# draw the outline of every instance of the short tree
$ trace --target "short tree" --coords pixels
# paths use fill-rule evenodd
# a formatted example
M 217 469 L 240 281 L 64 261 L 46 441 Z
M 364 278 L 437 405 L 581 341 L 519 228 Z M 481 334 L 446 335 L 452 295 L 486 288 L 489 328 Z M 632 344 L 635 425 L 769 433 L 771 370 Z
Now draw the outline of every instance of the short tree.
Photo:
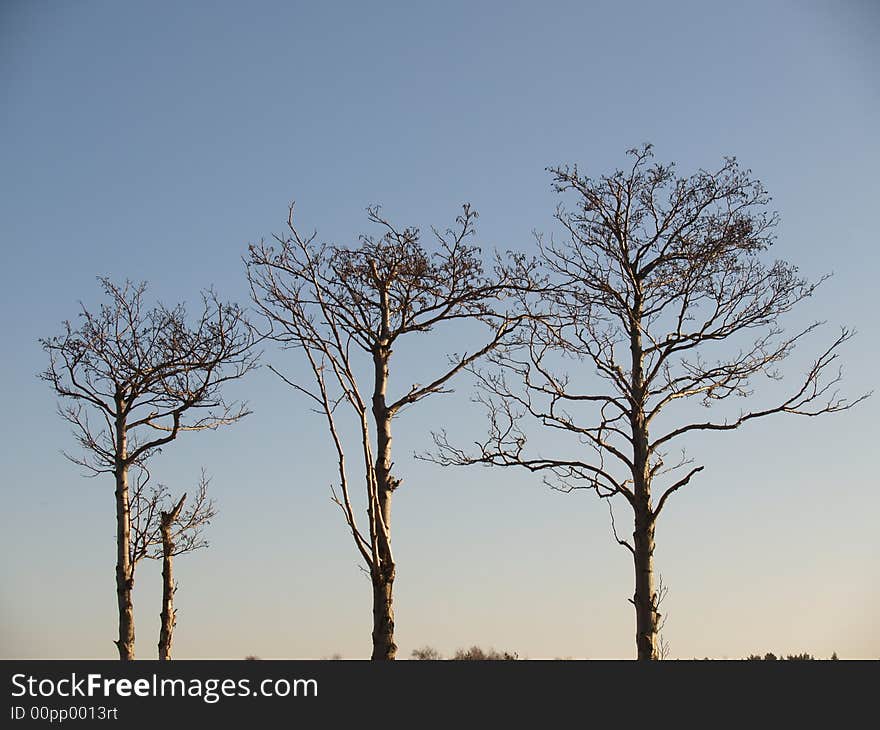
M 195 551 L 208 546 L 202 532 L 216 514 L 214 502 L 207 496 L 208 478 L 203 469 L 196 494 L 184 511 L 187 492 L 175 503 L 168 488 L 161 484 L 151 484 L 149 470 L 139 463 L 130 472 L 130 508 L 131 520 L 129 548 L 130 571 L 133 575 L 138 564 L 145 558 L 162 561 L 163 593 L 158 647 L 160 660 L 169 660 L 176 618 L 174 599 L 177 589 L 173 574 L 173 557 Z
M 243 404 L 225 402 L 220 391 L 226 382 L 242 377 L 255 366 L 254 335 L 238 305 L 222 303 L 213 292 L 203 292 L 201 306 L 191 326 L 184 305 L 168 308 L 161 304 L 148 308 L 143 300 L 147 284 L 116 284 L 105 278 L 99 279 L 106 300 L 96 312 L 82 305 L 78 327 L 65 321 L 62 335 L 40 341 L 51 362 L 41 376 L 64 401 L 58 411 L 71 424 L 82 451 L 81 455 L 65 455 L 92 475 L 113 474 L 115 482 L 117 545 L 116 584 L 119 621 L 116 644 L 121 661 L 135 658 L 135 636 L 132 597 L 136 562 L 133 558 L 131 496 L 128 475 L 133 468 L 145 467 L 150 457 L 185 431 L 213 429 L 237 421 L 249 413 Z
M 786 335 L 778 321 L 817 287 L 798 276 L 796 267 L 781 261 L 765 264 L 761 256 L 772 243 L 777 216 L 767 209 L 769 198 L 762 185 L 730 158 L 717 169 L 678 177 L 672 164 L 653 164 L 650 144 L 630 152 L 631 166 L 594 180 L 573 167 L 552 168 L 556 192 L 573 195 L 575 208 L 556 212 L 566 234 L 562 241 L 539 242 L 542 262 L 551 280 L 539 299 L 523 301 L 536 315 L 517 348 L 499 349 L 491 356 L 498 368 L 478 375 L 490 418 L 490 434 L 472 454 L 451 443 L 442 432 L 436 435 L 440 463 L 515 466 L 542 473 L 558 490 L 593 489 L 601 498 L 620 498 L 633 511 L 632 541 L 619 537 L 612 521 L 616 541 L 632 554 L 635 572 L 636 643 L 638 659 L 659 659 L 658 632 L 661 621 L 653 561 L 656 524 L 669 499 L 703 469 L 684 456 L 672 461 L 668 451 L 684 437 L 699 431 L 728 432 L 758 418 L 784 413 L 814 416 L 846 410 L 856 404 L 839 395 L 838 349 L 852 334 L 844 329 L 815 359 L 787 396 L 767 405 L 753 405 L 752 381 L 759 376 L 781 379 L 777 368 L 819 323 Z M 730 399 L 746 399 L 749 407 L 732 416 L 705 419 L 680 406 L 693 400 L 710 409 Z M 533 418 L 556 434 L 553 445 L 536 455 L 528 446 L 523 420 Z M 602 386 L 583 388 L 582 377 L 596 374 Z M 573 362 L 582 370 L 568 375 L 564 361 Z
M 188 493 L 183 494 L 176 504 L 171 503 L 167 491 L 162 487 L 150 502 L 161 505 L 158 510 L 158 544 L 149 557 L 162 560 L 162 577 L 163 583 L 158 652 L 159 660 L 170 660 L 174 629 L 176 625 L 177 611 L 173 603 L 178 587 L 173 575 L 173 561 L 175 556 L 191 552 L 209 546 L 203 535 L 203 531 L 216 514 L 215 504 L 208 497 L 207 491 L 209 480 L 203 470 L 196 493 L 184 510 Z
M 333 499 L 340 508 L 371 581 L 373 592 L 373 660 L 395 659 L 393 592 L 396 568 L 391 546 L 391 497 L 402 481 L 392 470 L 392 422 L 403 409 L 444 390 L 455 375 L 497 346 L 516 324 L 499 309 L 499 302 L 515 283 L 499 269 L 485 273 L 478 249 L 467 242 L 474 233 L 475 212 L 466 204 L 454 230 L 433 231 L 437 248 L 431 254 L 422 246 L 417 228 L 398 229 L 380 215 L 379 208 L 369 208 L 368 219 L 382 230 L 380 238 L 362 237 L 359 245 L 352 248 L 316 243 L 316 233 L 304 238 L 295 228 L 290 206 L 287 234 L 275 237 L 276 245 L 251 245 L 246 263 L 254 301 L 273 327 L 272 336 L 285 347 L 301 350 L 311 371 L 311 385 L 282 376 L 288 384 L 308 397 L 325 419 L 338 459 L 338 490 L 333 488 Z M 428 368 L 422 381 L 392 396 L 391 358 L 394 347 L 445 324 L 462 320 L 481 321 L 490 325 L 488 336 L 469 353 L 453 356 L 448 364 Z M 364 470 L 367 522 L 366 531 L 358 525 L 345 455 L 345 432 L 338 423 L 345 408 L 354 419 L 358 456 Z M 524 262 L 519 269 L 529 271 Z

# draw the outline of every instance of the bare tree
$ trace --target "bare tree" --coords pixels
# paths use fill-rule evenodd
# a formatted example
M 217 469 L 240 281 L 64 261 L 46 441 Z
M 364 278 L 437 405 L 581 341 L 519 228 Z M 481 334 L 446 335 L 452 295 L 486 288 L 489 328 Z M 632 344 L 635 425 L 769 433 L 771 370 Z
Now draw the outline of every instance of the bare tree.
M 158 551 L 148 556 L 157 559 L 162 558 L 162 572 L 163 586 L 161 619 L 158 652 L 159 660 L 170 660 L 174 629 L 176 625 L 177 612 L 174 606 L 174 598 L 177 588 L 173 574 L 173 557 L 207 547 L 208 543 L 202 536 L 203 529 L 217 513 L 213 501 L 208 498 L 207 491 L 209 480 L 203 470 L 198 490 L 187 511 L 183 509 L 188 494 L 183 494 L 178 502 L 168 511 L 160 510 L 159 517 L 160 546 Z M 166 495 L 161 495 L 157 501 L 165 501 Z
M 133 557 L 131 499 L 128 474 L 133 467 L 144 467 L 150 457 L 185 431 L 211 430 L 236 421 L 248 414 L 245 405 L 225 402 L 220 392 L 225 383 L 243 376 L 255 366 L 254 336 L 239 306 L 221 302 L 213 292 L 203 293 L 201 306 L 193 325 L 189 325 L 186 309 L 182 304 L 170 309 L 161 304 L 148 309 L 144 302 L 145 284 L 114 284 L 106 277 L 98 280 L 107 299 L 96 312 L 81 306 L 79 327 L 64 321 L 64 334 L 40 341 L 51 362 L 41 375 L 65 401 L 58 411 L 72 425 L 83 454 L 66 456 L 93 476 L 108 473 L 115 477 L 117 541 L 116 583 L 119 620 L 117 645 L 120 660 L 134 659 L 135 639 L 132 594 L 136 561 Z
M 542 262 L 552 282 L 537 300 L 524 300 L 524 306 L 537 312 L 518 348 L 498 349 L 491 357 L 499 368 L 478 374 L 490 421 L 489 435 L 472 454 L 451 443 L 443 433 L 435 435 L 440 463 L 515 466 L 542 473 L 557 490 L 592 489 L 602 498 L 620 497 L 633 511 L 632 541 L 618 537 L 611 512 L 615 540 L 633 555 L 635 574 L 636 643 L 638 659 L 658 659 L 659 595 L 654 579 L 655 524 L 670 498 L 704 468 L 685 456 L 670 460 L 668 451 L 684 437 L 699 431 L 731 431 L 752 420 L 781 413 L 812 416 L 846 410 L 867 396 L 850 401 L 839 394 L 838 348 L 852 336 L 845 328 L 818 356 L 788 395 L 766 406 L 753 406 L 752 382 L 757 375 L 781 380 L 777 367 L 820 322 L 787 335 L 778 321 L 818 286 L 799 277 L 795 267 L 779 260 L 766 265 L 760 256 L 771 245 L 777 220 L 764 187 L 730 157 L 717 169 L 679 177 L 671 164 L 653 164 L 650 144 L 631 151 L 631 167 L 592 180 L 570 167 L 551 168 L 556 191 L 574 196 L 575 209 L 558 208 L 556 217 L 567 233 L 562 243 L 538 239 Z M 533 419 L 554 431 L 553 455 L 536 454 L 527 444 L 523 419 Z M 696 402 L 710 409 L 730 399 L 746 399 L 750 408 L 706 419 L 685 403 Z M 592 375 L 600 378 L 597 388 L 584 382 Z M 572 361 L 579 370 L 567 375 Z
M 332 499 L 339 506 L 371 580 L 373 591 L 373 660 L 395 659 L 393 592 L 396 570 L 391 547 L 391 497 L 402 481 L 392 473 L 392 421 L 403 409 L 432 394 L 445 392 L 452 377 L 497 346 L 516 323 L 497 307 L 509 288 L 517 284 L 498 267 L 485 274 L 479 249 L 469 244 L 477 214 L 466 204 L 454 230 L 433 231 L 437 249 L 431 255 L 423 248 L 417 228 L 398 229 L 381 216 L 378 208 L 370 208 L 367 217 L 383 231 L 379 238 L 363 236 L 356 248 L 316 244 L 316 234 L 303 238 L 293 225 L 293 205 L 289 211 L 287 235 L 274 237 L 277 245 L 251 245 L 247 266 L 254 301 L 272 325 L 274 338 L 288 348 L 301 349 L 311 370 L 311 386 L 282 376 L 288 384 L 308 397 L 324 417 L 338 458 L 338 489 L 332 488 Z M 389 393 L 391 352 L 402 337 L 428 333 L 439 325 L 460 320 L 480 320 L 491 327 L 488 336 L 470 353 L 458 354 L 406 390 L 393 396 Z M 345 431 L 338 425 L 342 406 L 353 417 L 366 494 L 367 530 L 360 528 L 354 507 L 343 442 Z M 520 261 L 519 271 L 528 272 L 527 263 Z

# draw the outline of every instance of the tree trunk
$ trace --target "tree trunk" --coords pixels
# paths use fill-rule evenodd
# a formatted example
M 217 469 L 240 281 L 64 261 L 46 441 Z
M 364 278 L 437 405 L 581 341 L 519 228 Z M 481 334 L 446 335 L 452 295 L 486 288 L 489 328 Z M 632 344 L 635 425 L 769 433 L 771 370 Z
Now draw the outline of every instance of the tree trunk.
M 385 537 L 379 536 L 379 552 L 380 564 L 372 571 L 373 595 L 373 649 L 371 660 L 396 660 L 397 646 L 394 639 L 393 585 L 396 575 L 396 567 L 393 560 L 390 543 L 392 487 L 383 489 L 380 486 L 379 511 L 386 532 Z M 387 427 L 390 442 L 390 418 Z M 393 479 L 386 470 L 387 479 Z
M 186 497 L 185 493 L 182 498 L 171 512 L 162 511 L 160 515 L 160 526 L 163 550 L 163 567 L 162 572 L 163 584 L 162 611 L 160 615 L 161 622 L 158 649 L 159 660 L 170 660 L 173 637 L 173 631 L 176 624 L 176 611 L 174 607 L 174 594 L 176 590 L 173 577 L 173 562 L 174 544 L 172 536 L 173 524 L 179 515 Z
M 132 593 L 134 580 L 133 567 L 130 560 L 130 511 L 128 481 L 128 465 L 118 455 L 115 471 L 116 483 L 115 495 L 116 499 L 117 544 L 116 583 L 118 610 L 118 638 L 115 642 L 119 653 L 119 659 L 125 661 L 135 659 L 135 637 Z M 123 456 L 125 447 L 125 435 L 120 438 Z
M 654 547 L 654 519 L 648 510 L 638 508 L 635 521 L 634 542 L 635 590 L 633 599 L 636 615 L 636 640 L 638 660 L 659 660 L 658 643 L 659 615 L 657 611 L 657 598 L 654 582 L 653 557 Z
M 651 480 L 648 424 L 645 413 L 647 390 L 644 373 L 644 351 L 642 343 L 642 297 L 639 283 L 631 313 L 630 344 L 632 368 L 631 372 L 630 395 L 632 402 L 630 417 L 632 433 L 633 455 L 632 468 L 634 503 L 633 553 L 635 573 L 635 589 L 632 601 L 636 611 L 636 643 L 638 660 L 655 660 L 659 658 L 657 644 L 658 621 L 657 598 L 654 585 L 653 564 L 655 516 L 651 504 Z
M 651 482 L 647 450 L 648 437 L 643 418 L 638 414 L 635 419 L 638 427 L 634 439 L 634 516 L 633 553 L 635 573 L 635 590 L 633 599 L 636 615 L 636 643 L 638 660 L 659 660 L 658 645 L 659 615 L 657 611 L 657 598 L 654 582 L 654 567 L 653 563 L 655 520 L 651 502 Z
M 397 646 L 394 641 L 393 587 L 396 574 L 396 569 L 391 551 L 390 539 L 392 487 L 383 489 L 380 485 L 379 504 L 379 513 L 385 528 L 385 536 L 378 534 L 380 564 L 372 570 L 373 598 L 373 649 L 371 660 L 392 660 L 396 658 Z M 393 479 L 386 470 L 387 479 Z M 380 458 L 377 462 L 377 473 L 379 469 Z M 390 419 L 388 429 L 390 444 Z M 386 461 L 382 468 L 388 467 Z M 380 443 L 384 440 L 380 435 Z
M 378 507 L 374 516 L 379 564 L 372 566 L 371 575 L 373 587 L 373 645 L 372 660 L 392 660 L 396 658 L 397 647 L 394 641 L 393 588 L 396 570 L 391 549 L 391 513 L 392 493 L 400 482 L 391 475 L 392 414 L 387 407 L 386 396 L 391 350 L 384 344 L 379 344 L 374 353 L 375 382 L 372 403 L 372 408 L 377 430 L 377 444 L 375 464 L 375 477 Z
M 173 545 L 163 530 L 163 566 L 162 573 L 163 585 L 161 621 L 158 647 L 159 655 L 159 660 L 170 660 L 173 635 L 173 630 L 176 623 L 176 613 L 173 603 L 173 598 L 175 590 L 173 575 Z
M 393 585 L 395 569 L 391 566 L 392 570 L 373 576 L 373 629 L 372 633 L 373 647 L 371 659 L 380 661 L 387 660 L 395 660 L 397 651 L 397 646 L 394 641 Z

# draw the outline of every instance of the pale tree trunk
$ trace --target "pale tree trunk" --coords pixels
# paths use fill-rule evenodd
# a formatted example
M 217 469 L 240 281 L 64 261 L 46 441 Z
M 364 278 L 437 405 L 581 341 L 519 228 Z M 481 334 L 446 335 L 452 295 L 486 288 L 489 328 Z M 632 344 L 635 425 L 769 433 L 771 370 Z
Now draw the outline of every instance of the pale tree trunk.
M 644 359 L 641 330 L 642 304 L 638 293 L 631 314 L 630 346 L 632 362 L 631 381 L 633 453 L 632 473 L 633 477 L 634 511 L 633 553 L 635 574 L 635 589 L 632 601 L 635 608 L 637 659 L 650 661 L 659 659 L 657 638 L 659 622 L 653 568 L 654 536 L 655 517 L 651 506 L 651 484 L 648 425 L 645 414 L 646 387 L 643 367 Z
M 174 594 L 176 590 L 173 575 L 173 561 L 174 543 L 172 537 L 172 530 L 174 522 L 180 514 L 186 496 L 185 493 L 172 512 L 161 512 L 160 519 L 163 553 L 163 567 L 162 571 L 163 587 L 160 632 L 158 647 L 159 660 L 170 660 L 173 637 L 173 631 L 176 624 L 176 611 L 174 607 Z
M 371 576 L 373 595 L 373 624 L 372 639 L 373 643 L 372 660 L 392 660 L 396 659 L 397 647 L 394 636 L 393 586 L 396 574 L 396 568 L 391 554 L 390 545 L 391 489 L 381 490 L 379 500 L 380 512 L 388 533 L 388 540 L 379 538 L 379 550 L 380 564 L 372 569 Z
M 135 637 L 132 595 L 134 576 L 130 555 L 130 510 L 128 480 L 127 443 L 124 420 L 117 420 L 116 446 L 117 450 L 115 469 L 116 487 L 115 491 L 116 505 L 117 541 L 116 584 L 118 609 L 118 638 L 115 642 L 119 653 L 119 659 L 125 661 L 134 659 L 135 651 Z
M 174 626 L 176 622 L 176 613 L 173 603 L 173 598 L 175 589 L 173 575 L 173 544 L 170 540 L 170 536 L 163 529 L 163 565 L 162 574 L 163 584 L 161 620 L 158 647 L 158 660 L 170 660 Z
M 377 532 L 379 564 L 373 566 L 371 573 L 373 592 L 373 648 L 371 660 L 392 660 L 396 658 L 397 647 L 394 640 L 393 586 L 396 573 L 396 568 L 391 550 L 391 512 L 392 494 L 398 483 L 391 474 L 391 425 L 392 415 L 387 407 L 386 398 L 388 375 L 388 364 L 391 352 L 386 346 L 379 345 L 374 354 L 375 381 L 372 408 L 377 428 L 377 450 L 375 464 L 375 473 L 378 496 Z

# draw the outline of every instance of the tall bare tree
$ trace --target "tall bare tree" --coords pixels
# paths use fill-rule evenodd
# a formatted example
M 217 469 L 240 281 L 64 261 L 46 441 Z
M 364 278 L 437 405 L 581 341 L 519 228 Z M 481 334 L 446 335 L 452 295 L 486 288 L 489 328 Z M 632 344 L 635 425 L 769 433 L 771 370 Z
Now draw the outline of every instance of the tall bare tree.
M 87 470 L 88 475 L 113 474 L 115 482 L 117 541 L 116 585 L 119 620 L 117 645 L 120 660 L 134 659 L 135 637 L 132 597 L 134 566 L 131 537 L 132 521 L 129 478 L 131 468 L 145 465 L 150 456 L 184 432 L 212 429 L 235 422 L 249 413 L 243 404 L 225 402 L 220 392 L 225 383 L 243 376 L 255 366 L 254 335 L 238 305 L 222 303 L 213 292 L 203 292 L 201 306 L 191 326 L 184 305 L 168 308 L 161 304 L 148 308 L 144 302 L 146 284 L 115 284 L 105 277 L 99 279 L 106 300 L 96 312 L 81 306 L 79 326 L 64 321 L 64 334 L 40 341 L 49 356 L 49 366 L 41 375 L 64 400 L 58 411 L 72 426 L 83 453 L 67 457 Z
M 289 385 L 307 396 L 325 418 L 338 459 L 338 489 L 333 488 L 332 498 L 339 506 L 371 580 L 373 593 L 372 660 L 395 659 L 393 592 L 396 570 L 391 544 L 391 497 L 402 481 L 392 473 L 392 422 L 403 409 L 432 394 L 445 392 L 452 377 L 497 346 L 516 323 L 500 307 L 507 291 L 520 284 L 497 268 L 485 273 L 479 249 L 469 243 L 477 214 L 466 204 L 453 229 L 433 232 L 436 246 L 431 254 L 422 246 L 417 228 L 398 229 L 381 216 L 378 208 L 368 209 L 369 220 L 380 227 L 381 237 L 363 237 L 355 248 L 316 243 L 316 233 L 304 238 L 294 227 L 292 205 L 288 217 L 288 234 L 275 237 L 275 244 L 250 246 L 247 267 L 254 301 L 273 326 L 273 337 L 285 347 L 301 349 L 311 370 L 311 386 L 281 375 Z M 489 334 L 469 353 L 451 356 L 449 364 L 437 366 L 420 382 L 391 396 L 390 366 L 393 349 L 406 336 L 430 333 L 436 326 L 461 320 L 480 320 L 490 326 Z M 346 408 L 354 420 L 366 494 L 367 529 L 361 529 L 352 501 L 352 482 L 347 469 L 340 407 Z M 518 271 L 528 273 L 528 265 L 522 260 Z
M 655 525 L 670 498 L 704 468 L 685 456 L 670 460 L 669 451 L 686 436 L 701 431 L 731 431 L 754 419 L 782 413 L 812 416 L 846 410 L 866 396 L 850 401 L 838 394 L 838 349 L 852 334 L 845 329 L 818 355 L 786 397 L 766 405 L 754 405 L 752 382 L 758 375 L 781 380 L 777 367 L 819 323 L 785 334 L 779 320 L 818 286 L 799 277 L 795 267 L 782 261 L 764 264 L 762 255 L 772 243 L 777 218 L 762 185 L 730 158 L 717 169 L 679 177 L 671 164 L 653 164 L 650 144 L 630 152 L 632 165 L 594 180 L 569 167 L 551 168 L 556 192 L 574 196 L 574 210 L 558 209 L 556 216 L 567 232 L 562 242 L 539 242 L 542 262 L 552 282 L 538 300 L 525 300 L 523 305 L 536 312 L 517 347 L 496 350 L 491 356 L 498 368 L 478 374 L 490 424 L 488 438 L 470 453 L 438 432 L 436 459 L 445 464 L 483 463 L 522 467 L 541 473 L 558 490 L 592 489 L 602 498 L 620 497 L 633 512 L 632 541 L 619 537 L 612 521 L 615 538 L 632 556 L 635 572 L 636 647 L 639 660 L 658 659 L 659 594 L 654 575 Z M 540 454 L 528 445 L 524 422 L 531 419 L 553 430 L 552 456 Z M 746 409 L 706 418 L 686 402 L 714 408 L 729 400 L 747 400 Z M 598 386 L 589 384 L 590 376 L 599 376 Z

